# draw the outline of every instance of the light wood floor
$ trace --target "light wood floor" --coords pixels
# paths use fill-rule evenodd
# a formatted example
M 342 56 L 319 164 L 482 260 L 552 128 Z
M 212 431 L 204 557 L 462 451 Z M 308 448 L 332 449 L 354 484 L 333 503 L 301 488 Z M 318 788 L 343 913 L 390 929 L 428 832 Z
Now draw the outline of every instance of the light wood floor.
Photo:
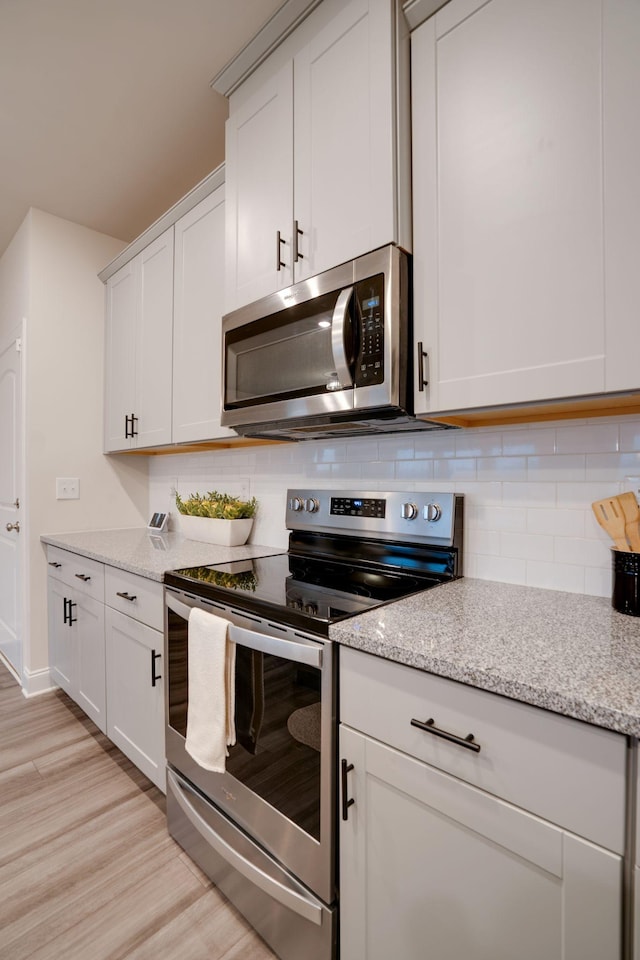
M 274 955 L 169 836 L 166 829 L 164 797 L 60 690 L 27 700 L 5 668 L 0 663 L 0 960 L 216 960 L 273 960 Z

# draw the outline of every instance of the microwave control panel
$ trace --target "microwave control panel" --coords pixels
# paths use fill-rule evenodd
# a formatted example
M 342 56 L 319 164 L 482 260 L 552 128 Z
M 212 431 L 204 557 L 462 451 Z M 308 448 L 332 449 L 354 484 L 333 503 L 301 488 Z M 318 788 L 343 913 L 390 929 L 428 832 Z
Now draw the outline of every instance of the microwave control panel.
M 384 382 L 384 275 L 380 274 L 359 282 L 355 285 L 356 313 L 356 322 L 360 333 L 358 354 L 355 362 L 354 381 L 356 388 Z

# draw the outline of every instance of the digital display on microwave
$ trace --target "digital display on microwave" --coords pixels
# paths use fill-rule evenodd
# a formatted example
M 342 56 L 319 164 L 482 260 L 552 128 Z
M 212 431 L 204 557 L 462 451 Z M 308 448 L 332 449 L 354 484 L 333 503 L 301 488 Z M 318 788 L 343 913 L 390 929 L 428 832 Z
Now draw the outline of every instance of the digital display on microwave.
M 379 306 L 380 302 L 379 296 L 367 298 L 361 301 L 361 309 L 364 311 L 373 309 Z

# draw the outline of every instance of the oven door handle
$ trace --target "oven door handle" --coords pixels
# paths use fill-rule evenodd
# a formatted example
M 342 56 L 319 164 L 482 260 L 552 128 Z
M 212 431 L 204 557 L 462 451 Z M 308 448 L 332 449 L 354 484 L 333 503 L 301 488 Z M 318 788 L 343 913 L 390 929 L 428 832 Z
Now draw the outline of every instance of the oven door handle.
M 230 622 L 229 631 L 229 639 L 233 642 L 258 651 L 292 661 L 321 669 L 322 665 L 322 647 L 271 636 L 241 627 L 237 626 Z M 190 612 L 193 607 L 167 594 L 166 601 L 167 607 L 182 618 L 188 621 Z
M 187 819 L 200 835 L 220 856 L 243 876 L 268 895 L 298 915 L 317 925 L 322 925 L 322 907 L 290 887 L 286 886 L 238 852 L 212 829 L 193 807 L 186 794 L 186 789 L 170 769 L 167 769 L 167 778 L 171 786 L 173 795 Z
M 322 665 L 322 651 L 320 647 L 312 646 L 306 644 L 275 637 L 238 627 L 232 624 L 229 630 L 229 639 L 232 641 L 248 648 L 320 669 Z

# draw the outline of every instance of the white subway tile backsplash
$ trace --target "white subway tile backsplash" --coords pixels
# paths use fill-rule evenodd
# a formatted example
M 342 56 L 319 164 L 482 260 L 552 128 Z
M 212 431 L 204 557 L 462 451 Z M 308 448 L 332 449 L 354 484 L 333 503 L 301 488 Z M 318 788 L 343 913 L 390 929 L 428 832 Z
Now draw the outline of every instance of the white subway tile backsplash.
M 600 567 L 605 568 L 610 565 L 610 550 L 606 543 L 595 539 L 559 537 L 555 539 L 555 549 L 554 558 L 557 562 L 580 565 L 586 567 Z
M 585 569 L 579 565 L 546 562 L 542 561 L 528 561 L 526 569 L 526 582 L 528 586 L 569 592 L 580 593 L 584 592 L 585 576 Z
M 557 494 L 556 484 L 551 482 L 536 482 L 507 482 L 503 483 L 503 504 L 514 506 L 546 506 L 551 507 L 555 506 Z
M 532 509 L 527 509 L 527 532 L 542 535 L 575 537 L 583 537 L 585 533 L 585 516 L 584 511 L 577 509 Z
M 479 480 L 489 481 L 493 480 L 510 481 L 525 481 L 527 477 L 527 461 L 525 457 L 507 457 L 502 456 L 489 458 L 485 457 L 477 460 L 477 476 Z
M 503 454 L 507 456 L 530 455 L 541 455 L 552 454 L 556 452 L 556 432 L 554 428 L 547 428 L 543 429 L 528 429 L 516 430 L 503 434 Z
M 554 561 L 554 542 L 552 536 L 546 536 L 520 533 L 502 532 L 500 536 L 501 547 L 500 552 L 503 557 L 508 557 L 529 560 L 539 560 Z
M 502 435 L 488 434 L 480 431 L 476 433 L 469 431 L 454 434 L 455 444 L 455 456 L 464 458 L 475 457 L 473 458 L 486 457 L 498 457 L 502 455 Z
M 602 422 L 597 424 L 588 424 L 577 426 L 571 425 L 557 428 L 556 453 L 561 454 L 612 452 L 618 452 L 619 434 L 618 422 Z
M 528 479 L 532 481 L 581 481 L 585 479 L 585 455 L 573 454 L 575 455 L 532 456 L 527 458 Z
M 623 490 L 625 475 L 640 475 L 640 415 L 471 430 L 425 431 L 407 434 L 271 445 L 149 458 L 149 492 L 151 503 L 176 514 L 170 487 L 177 480 L 180 493 L 206 489 L 247 490 L 260 501 L 260 509 L 252 535 L 252 541 L 285 549 L 288 538 L 284 523 L 286 491 L 289 487 L 341 487 L 349 489 L 453 491 L 465 494 L 465 575 L 610 597 L 610 540 L 596 522 L 590 503 Z

